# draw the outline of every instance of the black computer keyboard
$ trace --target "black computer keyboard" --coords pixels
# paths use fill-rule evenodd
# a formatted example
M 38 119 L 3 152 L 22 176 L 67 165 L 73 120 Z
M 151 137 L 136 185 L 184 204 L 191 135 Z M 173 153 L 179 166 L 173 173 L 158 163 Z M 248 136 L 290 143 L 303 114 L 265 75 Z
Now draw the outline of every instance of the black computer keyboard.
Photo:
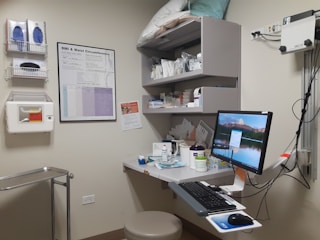
M 208 213 L 212 213 L 216 212 L 232 210 L 236 209 L 236 206 L 232 204 L 229 202 L 224 198 L 216 191 L 208 186 L 206 186 L 199 182 L 188 182 L 184 183 L 180 183 L 179 186 L 183 189 L 202 205 L 206 210 L 207 208 Z

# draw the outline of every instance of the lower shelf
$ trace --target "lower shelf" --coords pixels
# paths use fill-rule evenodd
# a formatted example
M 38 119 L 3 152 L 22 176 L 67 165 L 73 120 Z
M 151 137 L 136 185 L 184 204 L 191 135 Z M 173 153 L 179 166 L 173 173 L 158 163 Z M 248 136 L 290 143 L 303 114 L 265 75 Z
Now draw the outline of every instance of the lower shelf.
M 154 108 L 149 108 L 149 101 L 153 99 L 151 96 L 144 95 L 142 99 L 142 110 L 144 114 L 171 114 L 178 113 L 183 114 L 183 113 L 187 114 L 194 113 L 215 113 L 219 110 L 236 110 L 240 109 L 240 88 L 216 87 L 201 87 L 202 104 L 198 107 L 188 107 L 190 108 L 184 106 L 180 107 Z

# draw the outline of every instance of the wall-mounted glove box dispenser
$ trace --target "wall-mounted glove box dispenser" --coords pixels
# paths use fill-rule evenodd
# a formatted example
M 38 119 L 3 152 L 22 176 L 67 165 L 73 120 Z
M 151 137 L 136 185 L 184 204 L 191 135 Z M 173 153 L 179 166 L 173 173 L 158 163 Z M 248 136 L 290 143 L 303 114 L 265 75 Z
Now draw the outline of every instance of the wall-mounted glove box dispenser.
M 9 133 L 16 133 L 39 132 L 49 132 L 53 130 L 54 122 L 54 106 L 53 102 L 49 96 L 45 93 L 29 92 L 17 92 L 13 91 L 10 94 L 6 102 L 6 111 L 7 129 Z

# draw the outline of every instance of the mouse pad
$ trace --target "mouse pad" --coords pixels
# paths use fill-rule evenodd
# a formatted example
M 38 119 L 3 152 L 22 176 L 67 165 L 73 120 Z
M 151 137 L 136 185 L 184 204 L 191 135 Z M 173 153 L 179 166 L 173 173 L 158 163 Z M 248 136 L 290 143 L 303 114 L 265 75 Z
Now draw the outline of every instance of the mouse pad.
M 253 224 L 247 225 L 233 225 L 228 222 L 228 219 L 231 214 L 239 213 L 246 216 L 247 216 L 251 217 L 243 211 L 232 211 L 234 212 L 229 212 L 216 214 L 212 215 L 206 217 L 207 221 L 216 228 L 216 230 L 220 232 L 221 233 L 223 233 L 235 231 L 241 231 L 246 229 L 250 229 L 259 227 L 263 226 L 258 222 L 259 221 L 253 220 Z

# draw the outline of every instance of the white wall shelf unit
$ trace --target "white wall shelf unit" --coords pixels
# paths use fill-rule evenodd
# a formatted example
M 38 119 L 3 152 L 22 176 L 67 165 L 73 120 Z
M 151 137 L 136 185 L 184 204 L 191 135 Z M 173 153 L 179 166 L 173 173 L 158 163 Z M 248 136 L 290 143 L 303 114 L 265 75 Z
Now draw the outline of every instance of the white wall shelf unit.
M 148 114 L 169 113 L 169 114 L 214 113 L 221 109 L 235 110 L 240 109 L 241 75 L 241 28 L 238 24 L 222 20 L 215 19 L 211 17 L 201 17 L 199 18 L 185 22 L 149 41 L 141 43 L 137 47 L 141 53 L 142 79 L 142 85 L 149 94 L 149 96 L 143 96 L 142 103 L 142 110 L 144 114 Z M 202 56 L 202 68 L 197 70 L 159 79 L 151 79 L 152 64 L 151 58 L 155 57 L 162 59 L 176 60 L 183 52 L 187 52 L 195 55 L 200 52 Z M 189 88 L 197 88 L 202 87 L 202 106 L 190 108 L 182 107 L 159 108 L 155 109 L 148 108 L 148 103 L 150 99 L 159 98 L 159 94 L 165 90 L 173 91 L 182 91 Z

